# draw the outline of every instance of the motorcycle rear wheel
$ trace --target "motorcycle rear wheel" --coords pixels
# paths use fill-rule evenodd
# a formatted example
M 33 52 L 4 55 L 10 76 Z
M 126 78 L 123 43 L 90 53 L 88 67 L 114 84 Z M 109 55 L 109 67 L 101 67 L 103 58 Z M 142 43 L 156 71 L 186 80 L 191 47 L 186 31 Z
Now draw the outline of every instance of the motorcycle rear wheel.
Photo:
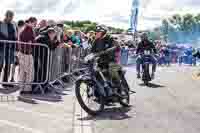
M 129 88 L 125 87 L 125 85 L 122 85 L 120 92 L 120 95 L 121 93 L 122 97 L 126 97 L 124 98 L 119 100 L 120 105 L 122 105 L 124 107 L 129 107 L 130 101 L 130 97 Z
M 149 69 L 149 65 L 144 65 L 143 68 L 144 69 L 143 72 L 143 79 L 144 85 L 148 86 L 150 79 Z

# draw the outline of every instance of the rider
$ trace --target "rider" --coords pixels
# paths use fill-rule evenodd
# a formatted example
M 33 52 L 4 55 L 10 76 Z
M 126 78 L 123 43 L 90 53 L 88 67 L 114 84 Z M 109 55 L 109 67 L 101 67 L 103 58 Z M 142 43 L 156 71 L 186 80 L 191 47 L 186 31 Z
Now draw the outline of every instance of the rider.
M 91 52 L 97 54 L 105 51 L 111 48 L 112 50 L 100 56 L 99 63 L 98 61 L 99 66 L 101 69 L 105 69 L 109 70 L 109 77 L 110 75 L 113 82 L 116 86 L 116 83 L 119 83 L 120 79 L 119 73 L 118 73 L 121 68 L 121 66 L 116 63 L 116 59 L 115 57 L 117 48 L 119 48 L 117 41 L 116 41 L 109 35 L 107 33 L 108 30 L 106 26 L 102 25 L 98 25 L 96 28 L 96 31 L 95 38 L 92 45 Z
M 140 55 L 144 53 L 144 50 L 149 50 L 155 54 L 157 53 L 157 51 L 153 43 L 149 41 L 146 33 L 143 33 L 141 37 L 141 41 L 138 45 L 136 52 L 137 56 L 139 53 L 139 57 L 138 55 L 136 62 L 137 66 L 136 65 L 137 74 L 137 78 L 141 78 L 140 75 L 140 67 L 143 61 L 143 57 L 141 56 Z M 154 55 L 152 54 L 148 57 L 150 57 L 150 60 L 153 66 L 152 67 L 152 71 L 151 78 L 154 79 L 155 75 L 157 61 Z

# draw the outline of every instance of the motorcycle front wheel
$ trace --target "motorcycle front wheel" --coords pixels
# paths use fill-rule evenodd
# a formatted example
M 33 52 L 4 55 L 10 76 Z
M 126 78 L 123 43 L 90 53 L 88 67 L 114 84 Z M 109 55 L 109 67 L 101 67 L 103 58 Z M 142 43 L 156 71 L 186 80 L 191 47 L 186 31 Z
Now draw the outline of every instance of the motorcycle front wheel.
M 144 84 L 147 86 L 148 86 L 150 79 L 149 69 L 149 65 L 147 64 L 146 63 L 143 67 L 144 71 L 143 69 L 143 76 L 142 76 Z
M 95 88 L 93 87 L 95 87 L 95 83 L 94 83 L 87 81 L 81 81 L 76 83 L 75 91 L 77 99 L 79 103 L 83 110 L 87 112 L 89 114 L 93 116 L 97 115 L 104 110 L 104 104 L 105 102 L 103 96 L 98 94 L 97 92 L 94 92 Z

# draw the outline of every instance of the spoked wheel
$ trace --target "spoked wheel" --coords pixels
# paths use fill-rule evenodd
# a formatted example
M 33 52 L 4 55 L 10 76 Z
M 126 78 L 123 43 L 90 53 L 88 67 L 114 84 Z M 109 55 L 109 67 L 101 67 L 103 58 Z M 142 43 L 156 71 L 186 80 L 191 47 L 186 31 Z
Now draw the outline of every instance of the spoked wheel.
M 143 81 L 146 86 L 148 86 L 150 79 L 149 69 L 149 65 L 144 65 L 143 70 L 144 68 L 143 73 Z
M 84 109 L 88 114 L 92 115 L 96 115 L 103 111 L 104 107 L 104 101 L 103 96 L 97 94 L 93 91 L 95 90 L 94 87 L 95 87 L 94 84 L 90 83 L 87 81 L 79 81 L 81 82 L 77 82 L 76 85 L 75 91 L 77 99 L 79 103 L 83 110 Z M 96 96 L 98 95 L 98 99 Z
M 123 85 L 122 84 L 122 89 L 121 87 L 120 93 L 123 98 L 121 98 L 119 102 L 122 106 L 127 107 L 129 107 L 130 102 L 130 98 L 129 89 Z

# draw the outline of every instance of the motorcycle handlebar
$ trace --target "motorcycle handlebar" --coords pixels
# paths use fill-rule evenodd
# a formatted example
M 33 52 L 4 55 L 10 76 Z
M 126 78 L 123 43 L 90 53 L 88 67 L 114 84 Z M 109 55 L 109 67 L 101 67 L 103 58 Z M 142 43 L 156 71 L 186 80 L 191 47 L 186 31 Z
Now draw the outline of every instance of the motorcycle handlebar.
M 114 47 L 107 49 L 107 50 L 96 54 L 95 57 L 99 57 L 100 56 L 108 53 L 113 51 L 118 47 Z

